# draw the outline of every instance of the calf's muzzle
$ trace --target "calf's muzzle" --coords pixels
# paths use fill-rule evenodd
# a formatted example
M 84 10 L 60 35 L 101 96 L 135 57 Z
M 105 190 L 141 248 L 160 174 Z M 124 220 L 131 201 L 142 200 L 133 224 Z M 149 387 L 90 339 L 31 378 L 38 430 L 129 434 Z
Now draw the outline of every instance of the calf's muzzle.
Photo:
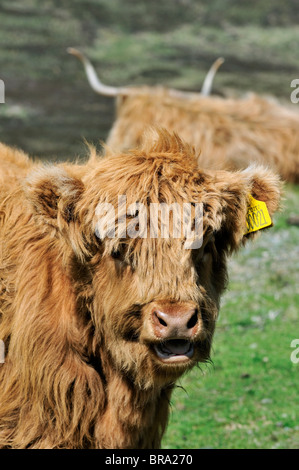
M 190 303 L 186 304 L 181 303 L 179 304 L 168 304 L 156 305 L 151 314 L 151 318 L 154 335 L 161 340 L 179 339 L 190 340 L 194 337 L 197 332 L 199 323 L 199 315 L 197 307 L 190 306 Z

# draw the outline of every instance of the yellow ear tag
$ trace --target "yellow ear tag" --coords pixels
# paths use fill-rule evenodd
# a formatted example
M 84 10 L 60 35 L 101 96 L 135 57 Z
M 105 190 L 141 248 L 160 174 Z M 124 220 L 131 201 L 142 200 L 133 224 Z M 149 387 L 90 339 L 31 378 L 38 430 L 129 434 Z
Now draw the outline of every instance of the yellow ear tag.
M 273 224 L 270 216 L 265 202 L 256 200 L 249 194 L 249 203 L 247 215 L 246 219 L 247 229 L 246 234 L 257 231 Z

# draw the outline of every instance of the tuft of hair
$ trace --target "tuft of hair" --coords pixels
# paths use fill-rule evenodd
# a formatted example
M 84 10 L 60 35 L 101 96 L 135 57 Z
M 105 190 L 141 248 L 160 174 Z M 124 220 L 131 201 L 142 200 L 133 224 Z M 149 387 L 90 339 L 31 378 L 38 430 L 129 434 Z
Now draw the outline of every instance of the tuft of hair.
M 142 137 L 142 141 L 140 146 L 140 150 L 144 152 L 149 154 L 156 153 L 175 154 L 179 153 L 184 154 L 198 158 L 199 154 L 192 145 L 182 140 L 176 132 L 170 133 L 167 129 L 159 127 L 148 127 L 144 132 Z

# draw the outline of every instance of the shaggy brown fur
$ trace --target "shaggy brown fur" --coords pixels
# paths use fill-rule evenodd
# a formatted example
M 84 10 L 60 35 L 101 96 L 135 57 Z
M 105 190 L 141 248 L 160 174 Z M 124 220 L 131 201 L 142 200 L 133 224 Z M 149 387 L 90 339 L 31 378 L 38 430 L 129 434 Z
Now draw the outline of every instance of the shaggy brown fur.
M 199 165 L 206 168 L 243 169 L 253 162 L 266 165 L 278 172 L 285 180 L 294 183 L 299 183 L 299 114 L 276 103 L 253 94 L 243 99 L 224 98 L 213 96 L 205 97 L 198 95 L 189 99 L 172 97 L 166 90 L 158 89 L 139 90 L 136 94 L 120 95 L 117 102 L 117 113 L 116 120 L 107 139 L 107 144 L 116 151 L 122 151 L 139 146 L 144 130 L 150 125 L 159 125 L 177 133 L 185 140 L 193 144 L 201 153 Z
M 261 166 L 238 172 L 198 170 L 196 152 L 176 136 L 161 130 L 156 141 L 151 137 L 142 147 L 127 154 L 109 155 L 101 159 L 94 154 L 87 165 L 44 165 L 29 160 L 23 153 L 1 146 L 0 161 L 0 180 L 5 182 L 0 191 L 0 337 L 5 343 L 5 363 L 0 365 L 0 448 L 158 448 L 167 423 L 170 396 L 176 380 L 195 364 L 208 360 L 221 295 L 226 283 L 226 257 L 254 235 L 243 235 L 249 194 L 266 202 L 271 215 L 277 210 L 280 197 L 279 178 Z M 148 206 L 151 202 L 202 202 L 204 206 L 204 243 L 201 249 L 187 250 L 183 248 L 183 239 L 172 238 L 98 239 L 95 234 L 96 208 L 100 200 L 116 204 L 118 195 L 127 195 L 128 204 L 137 200 Z M 194 354 L 178 362 L 164 362 L 155 351 L 164 344 L 186 344 L 187 337 Z M 177 327 L 176 333 L 162 338 L 163 323 L 157 321 L 156 312 L 162 310 L 172 317 L 178 326 L 183 311 L 190 311 L 194 313 L 185 333 Z

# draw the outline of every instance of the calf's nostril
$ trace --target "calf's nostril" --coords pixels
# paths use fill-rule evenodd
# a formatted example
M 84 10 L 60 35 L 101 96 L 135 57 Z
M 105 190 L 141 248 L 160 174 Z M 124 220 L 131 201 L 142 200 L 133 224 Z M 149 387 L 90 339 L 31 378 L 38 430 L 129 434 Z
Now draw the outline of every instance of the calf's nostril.
M 189 329 L 193 328 L 196 324 L 198 319 L 198 313 L 196 309 L 195 312 L 189 320 L 187 324 L 187 328 Z
M 191 310 L 185 312 L 179 311 L 177 315 L 172 315 L 157 309 L 153 311 L 153 319 L 154 323 L 160 330 L 163 326 L 165 332 L 172 328 L 177 329 L 181 331 L 186 330 L 192 330 L 196 325 L 198 321 L 198 310 L 196 309 Z
M 158 313 L 158 312 L 155 311 L 154 313 L 155 317 L 159 320 L 158 321 L 162 326 L 167 327 L 167 324 L 163 319 Z

